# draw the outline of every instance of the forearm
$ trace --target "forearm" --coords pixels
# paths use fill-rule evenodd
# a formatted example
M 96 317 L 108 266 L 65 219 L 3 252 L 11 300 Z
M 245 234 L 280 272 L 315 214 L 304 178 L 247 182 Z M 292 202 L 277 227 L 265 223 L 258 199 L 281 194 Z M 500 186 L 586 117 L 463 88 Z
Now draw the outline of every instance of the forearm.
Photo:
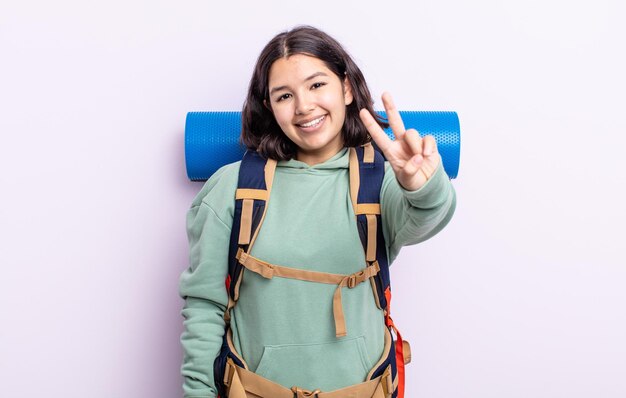
M 180 276 L 180 295 L 186 300 L 182 311 L 184 330 L 180 338 L 184 355 L 181 372 L 184 379 L 183 388 L 186 397 L 208 397 L 212 398 L 217 396 L 213 374 L 213 364 L 220 351 L 225 328 L 223 316 L 228 300 L 224 283 L 227 271 L 228 242 L 230 235 L 230 229 L 207 205 L 203 204 L 189 210 L 187 221 L 187 226 L 190 248 L 190 266 Z
M 383 213 L 383 228 L 389 250 L 390 262 L 396 257 L 402 246 L 412 245 L 426 240 L 438 233 L 451 220 L 456 204 L 456 197 L 454 189 L 441 163 L 431 177 L 422 187 L 415 191 L 406 191 L 398 183 L 391 167 L 387 167 L 385 177 L 381 191 L 381 205 Z
M 219 353 L 224 332 L 223 312 L 220 307 L 201 299 L 187 297 L 182 314 L 185 319 L 184 324 L 184 330 L 181 336 L 181 341 L 184 355 L 181 370 L 183 378 L 183 389 L 185 397 L 206 397 L 213 398 L 217 396 L 213 373 L 213 363 Z

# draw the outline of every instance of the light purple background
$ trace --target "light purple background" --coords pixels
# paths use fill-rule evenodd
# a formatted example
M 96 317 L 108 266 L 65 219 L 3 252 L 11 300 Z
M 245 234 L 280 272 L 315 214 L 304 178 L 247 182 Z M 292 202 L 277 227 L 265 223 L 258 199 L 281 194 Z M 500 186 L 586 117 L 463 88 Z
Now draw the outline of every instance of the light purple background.
M 456 215 L 450 225 L 430 242 L 404 249 L 392 269 L 395 320 L 413 347 L 413 362 L 408 368 L 408 398 L 626 397 L 626 258 L 624 251 L 626 140 L 625 106 L 624 3 L 618 0 L 434 1 L 389 2 L 291 1 L 107 1 L 61 1 L 3 2 L 0 6 L 0 234 L 1 260 L 0 397 L 181 397 L 179 369 L 182 300 L 177 296 L 178 276 L 188 264 L 184 214 L 201 184 L 188 182 L 184 170 L 183 133 L 186 111 L 240 110 L 256 56 L 275 33 L 302 22 L 316 25 L 342 41 L 362 68 L 380 107 L 380 93 L 389 90 L 402 110 L 456 110 L 460 116 L 463 140 Z

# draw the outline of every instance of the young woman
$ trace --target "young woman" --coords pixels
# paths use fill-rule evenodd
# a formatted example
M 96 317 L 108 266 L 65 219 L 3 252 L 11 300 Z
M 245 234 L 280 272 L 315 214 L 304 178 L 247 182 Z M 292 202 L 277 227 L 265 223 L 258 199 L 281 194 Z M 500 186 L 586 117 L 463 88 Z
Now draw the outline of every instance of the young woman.
M 185 301 L 182 341 L 185 355 L 182 367 L 185 397 L 260 397 L 301 396 L 342 397 L 371 387 L 371 397 L 397 397 L 397 380 L 389 379 L 395 386 L 382 385 L 381 378 L 371 381 L 374 369 L 389 352 L 389 332 L 384 309 L 378 305 L 375 283 L 350 283 L 347 279 L 368 270 L 366 264 L 370 265 L 357 229 L 354 192 L 351 193 L 350 176 L 352 148 L 375 143 L 386 159 L 380 194 L 380 217 L 389 264 L 397 256 L 402 246 L 415 244 L 433 236 L 449 222 L 455 209 L 455 193 L 443 168 L 434 137 L 421 137 L 416 130 L 406 130 L 389 94 L 381 97 L 396 140 L 389 139 L 382 129 L 387 126 L 373 111 L 371 94 L 360 70 L 340 44 L 328 35 L 312 27 L 304 26 L 276 35 L 258 57 L 242 114 L 242 143 L 275 165 L 271 194 L 260 228 L 247 253 L 257 264 L 309 277 L 270 277 L 249 267 L 237 283 L 238 295 L 236 306 L 223 284 L 228 277 L 229 248 L 241 161 L 221 167 L 206 183 L 193 202 L 186 218 L 190 245 L 190 267 L 181 275 L 180 292 Z M 242 366 L 231 363 L 225 370 L 215 366 L 225 340 Z M 335 273 L 345 284 L 320 283 L 317 277 Z

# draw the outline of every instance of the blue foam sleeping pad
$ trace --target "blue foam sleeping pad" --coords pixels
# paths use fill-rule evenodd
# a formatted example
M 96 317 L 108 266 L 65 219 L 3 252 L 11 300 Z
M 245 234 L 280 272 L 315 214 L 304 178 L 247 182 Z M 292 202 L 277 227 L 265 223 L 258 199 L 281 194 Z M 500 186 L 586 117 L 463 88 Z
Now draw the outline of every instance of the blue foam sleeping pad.
M 185 154 L 187 174 L 190 179 L 196 181 L 206 180 L 216 171 L 224 165 L 240 160 L 246 150 L 239 142 L 241 127 L 241 112 L 189 112 L 186 119 L 185 132 Z M 450 178 L 456 178 L 458 173 L 460 152 L 460 129 L 459 120 L 456 112 L 433 111 L 399 111 L 406 128 L 414 128 L 422 135 L 433 135 L 436 139 L 446 172 Z M 393 139 L 393 134 L 389 128 L 384 131 Z M 385 112 L 378 112 L 382 117 L 386 117 Z

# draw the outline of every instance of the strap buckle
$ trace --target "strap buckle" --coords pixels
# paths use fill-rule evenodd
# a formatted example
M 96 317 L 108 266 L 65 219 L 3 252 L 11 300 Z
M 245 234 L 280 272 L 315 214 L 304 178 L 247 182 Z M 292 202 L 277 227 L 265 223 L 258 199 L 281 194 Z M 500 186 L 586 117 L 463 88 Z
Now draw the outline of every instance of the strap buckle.
M 366 280 L 366 270 L 362 270 L 357 272 L 350 275 L 348 275 L 346 283 L 347 287 L 352 289 L 360 283 Z
M 391 396 L 392 393 L 393 395 L 394 388 L 392 375 L 391 368 L 389 365 L 383 374 L 381 382 L 382 383 L 384 392 L 386 396 Z
M 290 389 L 294 394 L 293 398 L 305 398 L 310 397 L 317 398 L 319 393 L 322 392 L 318 389 L 316 389 L 312 391 L 306 390 L 303 389 L 299 387 L 294 386 Z
M 233 376 L 236 371 L 236 370 L 230 360 L 229 358 L 226 363 L 225 368 L 223 380 L 223 384 L 228 388 L 230 384 Z

